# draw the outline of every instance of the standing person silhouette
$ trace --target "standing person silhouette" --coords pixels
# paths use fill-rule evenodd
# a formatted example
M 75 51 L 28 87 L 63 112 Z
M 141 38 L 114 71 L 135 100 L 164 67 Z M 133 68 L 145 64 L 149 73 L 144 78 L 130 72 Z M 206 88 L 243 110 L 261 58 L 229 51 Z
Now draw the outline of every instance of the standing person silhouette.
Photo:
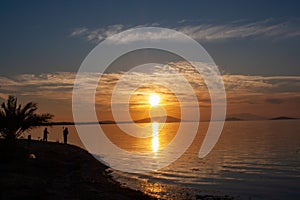
M 49 133 L 46 127 L 43 132 L 43 141 L 47 141 L 48 135 Z
M 67 126 L 63 131 L 64 144 L 67 144 L 67 137 L 69 132 Z

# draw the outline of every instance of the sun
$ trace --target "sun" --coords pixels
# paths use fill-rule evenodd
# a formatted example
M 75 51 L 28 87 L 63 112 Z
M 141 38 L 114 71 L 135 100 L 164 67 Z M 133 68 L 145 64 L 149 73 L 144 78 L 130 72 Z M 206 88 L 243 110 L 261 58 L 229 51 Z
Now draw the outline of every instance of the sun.
M 149 102 L 152 107 L 155 107 L 159 105 L 160 99 L 159 95 L 155 94 L 151 94 L 149 97 Z

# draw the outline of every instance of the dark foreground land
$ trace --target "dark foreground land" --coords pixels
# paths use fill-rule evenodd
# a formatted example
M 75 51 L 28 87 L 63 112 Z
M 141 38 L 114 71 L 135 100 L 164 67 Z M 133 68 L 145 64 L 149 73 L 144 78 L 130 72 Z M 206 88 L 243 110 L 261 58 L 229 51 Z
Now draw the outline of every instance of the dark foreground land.
M 109 176 L 104 170 L 108 168 L 99 162 L 90 154 L 86 151 L 76 146 L 49 142 L 31 141 L 31 152 L 37 157 L 33 159 L 28 158 L 27 145 L 27 140 L 18 140 L 16 146 L 12 148 L 0 139 L 0 199 L 47 199 L 51 200 L 70 199 L 121 199 L 125 200 L 130 199 L 152 199 L 141 192 L 122 187 L 117 183 L 111 180 Z
M 76 146 L 51 142 L 31 141 L 31 145 L 30 152 L 28 152 L 26 140 L 17 140 L 15 145 L 9 145 L 2 139 L 0 139 L 0 199 L 7 200 L 29 199 L 36 200 L 82 200 L 98 200 L 102 199 L 109 200 L 127 200 L 131 199 L 140 200 L 148 200 L 153 198 L 141 192 L 120 186 L 120 184 L 112 180 L 106 171 L 108 167 L 102 164 L 86 151 Z M 234 198 L 226 196 L 197 195 L 194 199 L 209 200 L 226 200 Z M 29 153 L 34 154 L 36 158 L 29 158 Z

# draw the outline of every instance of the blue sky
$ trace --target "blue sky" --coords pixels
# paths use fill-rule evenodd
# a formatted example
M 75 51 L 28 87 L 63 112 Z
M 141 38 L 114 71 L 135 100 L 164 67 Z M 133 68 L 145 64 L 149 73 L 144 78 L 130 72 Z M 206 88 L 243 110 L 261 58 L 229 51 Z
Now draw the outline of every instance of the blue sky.
M 56 121 L 72 121 L 72 92 L 76 73 L 84 59 L 93 48 L 107 37 L 130 28 L 152 26 L 173 29 L 184 33 L 196 40 L 204 47 L 220 68 L 227 95 L 227 116 L 235 116 L 241 114 L 249 114 L 267 117 L 285 116 L 300 117 L 299 105 L 300 101 L 300 3 L 296 1 L 194 1 L 85 1 L 81 0 L 65 1 L 13 1 L 1 1 L 0 6 L 0 100 L 4 101 L 10 94 L 16 95 L 22 102 L 35 100 L 39 105 L 40 111 L 54 113 Z M 103 81 L 102 88 L 96 98 L 99 113 L 103 114 L 105 120 L 112 120 L 109 97 L 114 86 L 126 70 L 126 60 L 118 59 L 120 68 L 122 72 L 114 71 L 102 77 Z M 200 75 L 191 74 L 184 64 L 181 71 L 188 79 L 191 84 L 195 85 L 203 119 L 209 119 L 210 113 L 210 97 L 205 88 Z M 169 100 L 172 95 L 162 89 L 157 89 L 156 93 L 161 94 L 161 98 L 168 99 L 171 115 L 178 117 L 173 109 L 175 104 Z M 144 59 L 150 54 L 134 54 L 132 60 Z M 167 74 L 165 81 L 175 84 L 172 76 Z M 150 87 L 141 92 L 146 94 L 153 92 Z M 87 74 L 95 79 L 101 75 L 97 74 Z M 137 81 L 146 80 L 146 76 L 137 73 L 142 76 Z M 87 79 L 89 85 L 91 80 Z
M 1 43 L 0 50 L 0 65 L 1 75 L 10 75 L 26 73 L 70 72 L 76 72 L 85 56 L 92 50 L 101 39 L 91 39 L 91 33 L 96 33 L 100 36 L 105 38 L 107 31 L 117 32 L 136 26 L 156 26 L 170 28 L 185 32 L 201 43 L 210 54 L 221 69 L 230 74 L 257 75 L 300 75 L 300 16 L 299 12 L 300 4 L 296 1 L 164 1 L 42 1 L 2 1 L 0 8 L 0 20 L 1 26 L 0 39 Z M 84 34 L 74 34 L 79 30 L 85 30 Z

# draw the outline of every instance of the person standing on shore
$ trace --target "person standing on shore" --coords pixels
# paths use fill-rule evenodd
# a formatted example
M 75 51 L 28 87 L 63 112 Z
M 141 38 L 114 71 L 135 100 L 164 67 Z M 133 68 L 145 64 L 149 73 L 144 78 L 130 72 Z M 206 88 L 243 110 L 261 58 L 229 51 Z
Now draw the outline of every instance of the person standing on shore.
M 46 127 L 43 132 L 43 141 L 47 141 L 48 135 L 49 133 Z
M 64 128 L 63 132 L 64 144 L 67 144 L 67 137 L 69 132 L 67 127 L 65 128 Z

